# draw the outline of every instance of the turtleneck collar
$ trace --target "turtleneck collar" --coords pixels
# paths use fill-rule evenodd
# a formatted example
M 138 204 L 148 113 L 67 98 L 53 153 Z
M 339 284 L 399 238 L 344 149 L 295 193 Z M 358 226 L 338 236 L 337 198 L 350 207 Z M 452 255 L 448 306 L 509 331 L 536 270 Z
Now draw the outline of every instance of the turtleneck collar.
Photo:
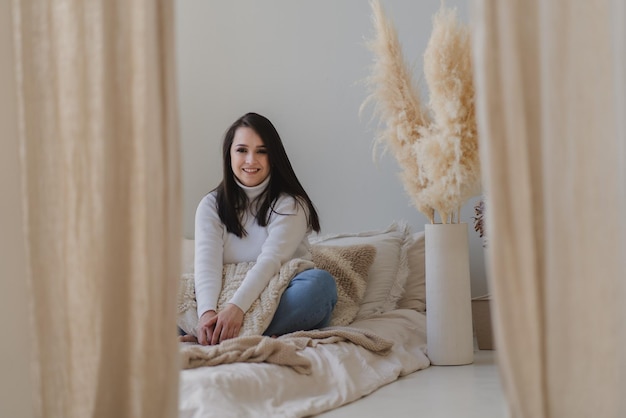
M 268 185 L 270 180 L 269 174 L 268 176 L 263 182 L 256 186 L 249 187 L 244 185 L 235 177 L 236 184 L 246 193 L 250 203 L 259 196 L 265 190 Z

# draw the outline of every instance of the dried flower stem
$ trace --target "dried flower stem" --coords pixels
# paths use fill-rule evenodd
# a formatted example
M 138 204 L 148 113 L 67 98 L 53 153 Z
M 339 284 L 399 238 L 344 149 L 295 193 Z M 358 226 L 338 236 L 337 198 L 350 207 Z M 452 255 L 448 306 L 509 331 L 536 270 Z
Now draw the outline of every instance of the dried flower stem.
M 363 104 L 361 110 L 370 102 L 375 102 L 374 116 L 378 116 L 386 126 L 378 132 L 376 143 L 392 151 L 402 170 L 400 176 L 405 189 L 415 207 L 434 224 L 434 212 L 438 212 L 443 223 L 459 221 L 460 208 L 465 201 L 480 192 L 480 171 L 477 135 L 474 107 L 474 97 L 469 36 L 469 30 L 458 22 L 455 10 L 445 9 L 444 4 L 433 19 L 433 31 L 424 55 L 424 73 L 430 92 L 430 98 L 427 109 L 423 106 L 407 65 L 404 60 L 395 28 L 386 17 L 379 1 L 373 0 L 371 4 L 376 35 L 368 45 L 375 57 L 371 75 L 366 81 L 371 93 Z
M 474 229 L 479 235 L 483 240 L 483 247 L 486 247 L 487 241 L 485 230 L 485 220 L 484 222 L 485 214 L 485 205 L 483 199 L 477 204 L 475 205 L 474 210 L 476 216 L 472 218 L 474 222 Z

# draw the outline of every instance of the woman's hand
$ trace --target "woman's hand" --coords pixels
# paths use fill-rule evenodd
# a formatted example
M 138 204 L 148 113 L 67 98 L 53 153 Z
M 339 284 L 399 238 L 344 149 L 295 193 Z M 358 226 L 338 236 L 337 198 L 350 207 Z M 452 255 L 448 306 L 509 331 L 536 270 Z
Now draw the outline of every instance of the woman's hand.
M 200 317 L 197 329 L 197 341 L 202 345 L 214 345 L 231 338 L 237 337 L 243 323 L 244 312 L 237 306 L 233 304 L 227 304 L 224 309 L 217 313 L 213 310 L 207 311 Z
M 213 345 L 238 336 L 240 330 L 243 322 L 244 312 L 236 305 L 228 303 L 230 304 L 226 304 L 225 308 L 219 312 L 216 317 L 212 318 L 213 322 L 215 325 L 213 329 L 211 341 L 208 343 Z
M 210 344 L 214 332 L 215 324 L 217 320 L 217 314 L 215 310 L 210 310 L 203 313 L 199 320 L 197 328 L 197 341 L 202 345 L 206 345 Z

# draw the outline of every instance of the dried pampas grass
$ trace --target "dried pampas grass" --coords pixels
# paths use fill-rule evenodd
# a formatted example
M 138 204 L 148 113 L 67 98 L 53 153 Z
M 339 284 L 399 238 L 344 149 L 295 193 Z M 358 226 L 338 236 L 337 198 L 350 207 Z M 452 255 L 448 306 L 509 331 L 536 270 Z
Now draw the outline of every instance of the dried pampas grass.
M 418 210 L 427 216 L 431 223 L 435 223 L 435 212 L 439 213 L 442 223 L 459 222 L 460 207 L 471 197 L 480 193 L 480 169 L 475 114 L 469 30 L 459 22 L 454 9 L 446 9 L 443 4 L 433 19 L 433 30 L 424 57 L 424 74 L 430 93 L 427 109 L 422 103 L 408 66 L 405 62 L 395 28 L 386 17 L 379 0 L 372 0 L 371 5 L 376 36 L 367 44 L 375 56 L 371 74 L 366 81 L 371 93 L 363 104 L 361 110 L 369 103 L 375 103 L 374 116 L 378 116 L 385 126 L 377 134 L 376 143 L 392 151 L 402 170 L 400 177 L 407 193 Z
M 417 87 L 413 81 L 410 69 L 404 60 L 400 43 L 394 26 L 386 17 L 379 2 L 375 1 L 370 4 L 373 9 L 373 22 L 377 36 L 369 42 L 368 46 L 374 53 L 376 57 L 371 74 L 367 81 L 371 93 L 361 107 L 360 112 L 371 102 L 375 103 L 374 113 L 381 121 L 385 121 L 385 128 L 378 132 L 375 142 L 386 150 L 391 150 L 402 169 L 400 176 L 408 196 L 418 196 L 427 186 L 425 178 L 419 171 L 412 148 L 424 134 L 423 129 L 430 121 L 427 111 L 421 103 Z M 418 199 L 412 201 L 417 209 L 432 219 L 434 215 L 434 209 Z

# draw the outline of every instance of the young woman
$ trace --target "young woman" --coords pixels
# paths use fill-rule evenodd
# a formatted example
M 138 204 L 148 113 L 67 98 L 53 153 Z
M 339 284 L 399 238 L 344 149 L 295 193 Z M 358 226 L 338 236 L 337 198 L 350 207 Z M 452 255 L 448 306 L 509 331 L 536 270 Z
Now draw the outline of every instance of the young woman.
M 225 134 L 223 145 L 223 178 L 219 186 L 201 200 L 196 212 L 195 225 L 195 286 L 199 320 L 196 338 L 201 345 L 214 344 L 237 336 L 242 325 L 244 314 L 284 263 L 294 258 L 310 258 L 308 233 L 320 230 L 318 215 L 309 197 L 297 179 L 277 131 L 268 119 L 256 113 L 248 113 L 234 122 Z M 337 299 L 336 285 L 332 276 L 324 270 L 310 269 L 295 276 L 281 297 L 277 310 L 264 335 L 280 335 L 299 330 L 317 329 L 328 325 Z M 232 298 L 220 312 L 216 311 L 218 298 L 222 287 L 222 264 L 256 261 Z

